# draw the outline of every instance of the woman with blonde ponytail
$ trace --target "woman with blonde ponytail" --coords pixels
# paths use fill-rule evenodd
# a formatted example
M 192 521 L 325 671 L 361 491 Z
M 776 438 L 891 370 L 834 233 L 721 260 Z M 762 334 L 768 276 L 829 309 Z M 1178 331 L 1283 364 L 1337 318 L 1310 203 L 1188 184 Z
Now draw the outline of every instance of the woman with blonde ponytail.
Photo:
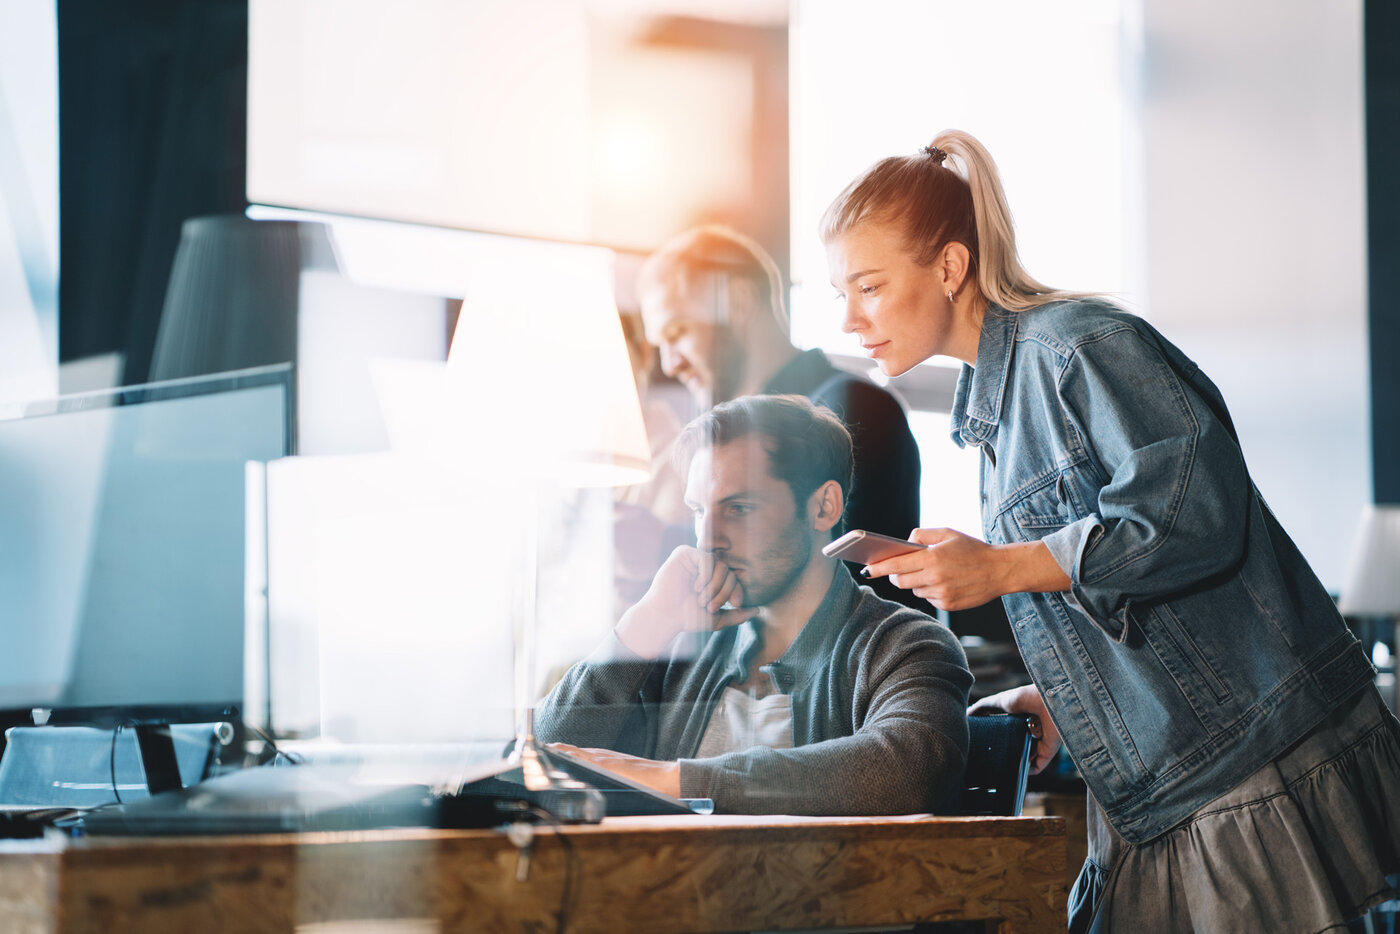
M 1012 221 L 994 161 L 978 140 L 961 131 L 945 131 L 914 155 L 884 158 L 851 183 L 827 209 L 821 224 L 833 285 L 844 301 L 844 328 L 889 377 L 938 354 L 963 361 L 951 419 L 954 442 L 981 450 L 982 539 L 949 529 L 916 529 L 909 538 L 928 547 L 865 568 L 944 609 L 963 609 L 1001 597 L 1034 685 L 980 700 L 970 714 L 1002 710 L 1031 714 L 1039 724 L 1033 769 L 1044 769 L 1063 742 L 1090 792 L 1089 856 L 1071 895 L 1070 930 L 1315 932 L 1340 928 L 1400 888 L 1400 723 L 1382 704 L 1368 659 L 1327 592 L 1253 486 L 1224 399 L 1201 370 L 1149 324 L 1092 294 L 1054 290 L 1028 275 L 1018 258 Z

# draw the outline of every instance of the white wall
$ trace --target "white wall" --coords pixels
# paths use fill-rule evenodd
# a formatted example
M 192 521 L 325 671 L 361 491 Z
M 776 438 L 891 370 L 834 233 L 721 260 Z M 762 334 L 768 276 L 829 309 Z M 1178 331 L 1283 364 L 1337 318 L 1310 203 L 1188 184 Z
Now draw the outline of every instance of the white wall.
M 844 355 L 859 354 L 854 338 L 840 332 L 841 308 L 828 281 L 825 254 L 815 232 L 821 212 L 851 179 L 880 157 L 916 151 L 943 128 L 959 128 L 974 134 L 994 152 L 1018 224 L 1020 255 L 1040 280 L 1064 287 L 1102 290 L 1129 297 L 1142 293 L 1141 171 L 1131 155 L 1136 149 L 1134 98 L 1137 82 L 1126 79 L 1137 48 L 1119 0 L 1047 4 L 1032 0 L 968 4 L 953 0 L 869 0 L 858 8 L 833 0 L 801 0 L 794 6 L 792 39 L 793 269 L 793 337 L 797 343 Z M 976 450 L 959 450 L 949 440 L 946 426 L 958 362 L 941 358 L 892 382 L 892 389 L 936 412 L 917 412 L 910 418 L 922 459 L 921 524 L 980 534 Z
M 1361 0 L 1234 0 L 1226 4 L 1194 0 L 1146 0 L 1142 116 L 1148 273 L 1146 313 L 1214 378 L 1231 406 L 1256 483 L 1329 588 L 1340 588 L 1355 526 L 1370 489 L 1366 326 L 1367 322 Z
M 832 0 L 799 0 L 794 7 L 792 96 L 794 338 L 802 344 L 858 356 L 855 340 L 839 332 L 841 311 L 828 280 L 825 254 L 815 232 L 822 212 L 845 185 L 879 158 L 915 152 L 941 130 L 955 127 L 977 136 L 994 153 L 1017 224 L 1021 256 L 1037 278 L 1061 287 L 1133 293 L 1140 245 L 1135 215 L 1138 181 L 1124 152 L 1133 143 L 1129 97 L 1133 89 L 1124 77 L 1130 55 L 1119 0 L 1081 0 L 1051 4 L 1028 0 L 970 4 L 952 0 L 869 0 L 858 7 Z

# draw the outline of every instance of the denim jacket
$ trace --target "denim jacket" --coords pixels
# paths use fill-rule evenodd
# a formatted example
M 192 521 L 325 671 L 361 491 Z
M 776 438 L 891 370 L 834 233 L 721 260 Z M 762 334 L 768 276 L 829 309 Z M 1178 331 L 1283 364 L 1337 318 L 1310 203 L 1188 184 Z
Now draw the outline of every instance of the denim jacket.
M 1072 758 L 1111 823 L 1129 842 L 1143 842 L 1165 831 L 1272 760 L 1374 676 L 1372 667 L 1326 591 L 1253 486 L 1222 396 L 1200 369 L 1143 320 L 1101 302 L 1058 302 L 1016 314 L 992 305 L 983 320 L 976 367 L 963 367 L 951 416 L 954 442 L 982 448 L 982 516 L 986 539 L 994 544 L 1043 540 L 1073 583 L 1068 593 L 1014 593 L 1003 598 L 1021 653 Z

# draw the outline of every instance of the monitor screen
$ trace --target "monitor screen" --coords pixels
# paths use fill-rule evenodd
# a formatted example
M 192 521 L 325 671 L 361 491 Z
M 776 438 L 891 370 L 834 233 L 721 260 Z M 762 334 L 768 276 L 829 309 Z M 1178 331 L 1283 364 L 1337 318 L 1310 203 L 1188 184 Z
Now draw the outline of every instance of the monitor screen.
M 244 687 L 245 578 L 250 526 L 245 465 L 291 454 L 293 431 L 291 366 L 278 366 L 72 396 L 25 405 L 13 418 L 0 418 L 0 628 L 6 635 L 0 657 L 0 710 L 52 709 L 73 719 L 135 721 L 133 712 L 179 720 L 176 710 L 217 712 L 241 704 Z

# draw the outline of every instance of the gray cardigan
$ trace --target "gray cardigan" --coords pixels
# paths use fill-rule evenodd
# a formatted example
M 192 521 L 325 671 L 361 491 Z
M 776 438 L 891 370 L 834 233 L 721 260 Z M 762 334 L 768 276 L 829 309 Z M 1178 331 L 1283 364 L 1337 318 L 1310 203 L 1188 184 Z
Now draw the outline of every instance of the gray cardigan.
M 667 657 L 649 661 L 629 652 L 615 636 L 569 670 L 536 710 L 535 731 L 541 741 L 605 748 L 660 761 L 679 760 L 681 796 L 711 798 L 722 813 L 899 814 L 933 811 L 956 789 L 966 760 L 968 737 L 965 711 L 972 678 L 958 639 L 923 613 L 880 598 L 844 573 L 836 573 L 826 597 L 785 654 L 768 668 L 778 690 L 792 697 L 794 749 L 757 748 L 706 759 L 692 759 L 724 688 L 746 679 L 748 662 L 760 646 L 760 623 L 755 620 L 702 636 L 676 639 Z

